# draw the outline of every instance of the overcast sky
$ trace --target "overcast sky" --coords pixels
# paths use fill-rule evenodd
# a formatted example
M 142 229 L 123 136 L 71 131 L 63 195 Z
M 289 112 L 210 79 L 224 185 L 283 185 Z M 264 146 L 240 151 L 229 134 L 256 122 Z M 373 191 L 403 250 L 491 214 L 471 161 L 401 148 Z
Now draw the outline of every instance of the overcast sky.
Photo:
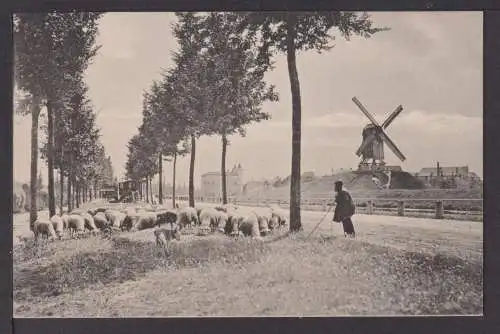
M 346 42 L 336 33 L 336 45 L 331 51 L 319 54 L 313 51 L 298 54 L 297 61 L 302 103 L 302 171 L 312 171 L 320 175 L 330 173 L 332 168 L 356 168 L 359 160 L 354 153 L 361 142 L 361 130 L 368 120 L 351 100 L 355 95 L 381 123 L 400 103 L 404 106 L 403 113 L 387 128 L 387 133 L 408 158 L 403 164 L 386 148 L 386 162 L 401 165 L 405 170 L 412 171 L 440 162 L 442 166 L 466 165 L 482 177 L 482 132 L 483 96 L 482 12 L 430 12 L 426 13 L 378 12 L 371 15 L 376 25 L 391 27 L 390 31 L 382 32 L 369 39 L 354 38 Z M 171 33 L 171 24 L 176 20 L 173 13 L 108 13 L 101 20 L 98 42 L 102 47 L 87 72 L 86 79 L 90 89 L 89 95 L 98 113 L 98 124 L 102 131 L 102 141 L 119 177 L 124 174 L 128 140 L 136 133 L 141 121 L 142 92 L 149 88 L 152 81 L 160 77 L 161 69 L 173 66 L 169 52 L 177 47 Z M 280 102 L 264 104 L 263 110 L 273 115 L 271 120 L 249 126 L 246 138 L 231 137 L 226 164 L 242 163 L 246 181 L 289 175 L 291 170 L 291 94 L 285 55 L 277 55 L 275 69 L 266 76 L 268 82 L 275 84 L 280 95 Z M 29 180 L 30 163 L 30 119 L 16 116 L 14 127 L 14 176 L 17 181 Z M 219 137 L 203 137 L 198 143 L 196 155 L 195 184 L 199 184 L 201 173 L 220 170 L 221 141 Z M 189 156 L 178 160 L 178 184 L 187 183 L 189 171 Z M 167 182 L 171 181 L 171 165 L 166 162 Z M 41 164 L 46 181 L 45 164 Z

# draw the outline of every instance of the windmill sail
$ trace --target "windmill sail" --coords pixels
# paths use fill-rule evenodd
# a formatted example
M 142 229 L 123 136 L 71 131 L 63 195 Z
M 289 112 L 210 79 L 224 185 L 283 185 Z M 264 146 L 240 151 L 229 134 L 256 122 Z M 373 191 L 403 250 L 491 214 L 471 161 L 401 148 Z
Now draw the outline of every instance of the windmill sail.
M 375 119 L 361 103 L 356 97 L 353 97 L 352 99 L 353 101 L 360 109 L 365 115 L 372 123 L 374 125 L 380 127 L 380 126 L 376 120 Z
M 387 128 L 398 115 L 402 112 L 403 108 L 400 104 L 387 119 L 383 122 L 382 127 L 383 129 Z
M 381 131 L 379 134 L 379 135 L 381 138 L 391 150 L 401 161 L 405 161 L 406 159 L 405 157 L 395 144 L 385 133 Z

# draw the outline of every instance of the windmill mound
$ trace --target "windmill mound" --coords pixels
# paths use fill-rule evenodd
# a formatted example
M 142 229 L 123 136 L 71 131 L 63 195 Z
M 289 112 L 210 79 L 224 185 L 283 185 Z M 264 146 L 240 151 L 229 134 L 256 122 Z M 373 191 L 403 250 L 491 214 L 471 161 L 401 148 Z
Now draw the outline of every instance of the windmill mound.
M 334 189 L 334 183 L 339 180 L 343 182 L 345 188 L 351 192 L 357 194 L 370 194 L 379 193 L 389 181 L 389 176 L 384 172 L 358 171 L 347 171 L 325 176 L 302 179 L 301 186 L 301 197 L 305 199 L 320 198 L 328 198 L 332 196 Z M 247 193 L 245 197 L 250 198 L 260 198 L 265 197 L 271 199 L 287 199 L 290 195 L 290 178 L 288 177 L 283 180 L 274 184 L 267 189 L 259 188 Z M 404 189 L 412 190 L 423 189 L 426 187 L 419 179 L 407 172 L 392 172 L 390 182 L 389 189 L 406 190 Z M 374 180 L 375 176 L 380 181 L 378 185 Z
M 424 183 L 421 180 L 407 172 L 401 171 L 392 172 L 391 178 L 391 182 L 390 189 L 424 189 L 425 187 Z

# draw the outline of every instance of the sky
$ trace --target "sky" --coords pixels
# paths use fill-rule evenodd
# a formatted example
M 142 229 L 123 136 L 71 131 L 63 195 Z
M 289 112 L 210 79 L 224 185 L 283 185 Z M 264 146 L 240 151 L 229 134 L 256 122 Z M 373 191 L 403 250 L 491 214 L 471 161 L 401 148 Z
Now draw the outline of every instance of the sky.
M 417 172 L 423 167 L 433 167 L 438 160 L 443 167 L 465 165 L 482 177 L 483 161 L 482 129 L 483 83 L 482 12 L 370 12 L 374 25 L 392 28 L 367 39 L 353 36 L 348 42 L 333 30 L 335 48 L 320 54 L 313 51 L 297 53 L 297 66 L 300 83 L 302 111 L 302 172 L 312 171 L 319 175 L 329 174 L 332 170 L 355 168 L 360 160 L 354 153 L 361 143 L 361 130 L 369 122 L 351 100 L 355 95 L 380 123 L 400 104 L 405 109 L 385 131 L 407 158 L 402 164 L 385 145 L 386 163 L 402 166 L 405 171 Z M 178 49 L 170 27 L 175 21 L 174 13 L 106 13 L 100 21 L 100 31 L 97 41 L 102 47 L 85 74 L 90 99 L 98 113 L 97 122 L 102 132 L 101 139 L 119 177 L 124 175 L 128 140 L 136 133 L 141 122 L 142 94 L 161 76 L 162 70 L 173 66 L 170 52 Z M 241 162 L 245 181 L 288 176 L 291 172 L 291 91 L 285 55 L 275 55 L 275 70 L 266 74 L 266 81 L 275 85 L 281 101 L 264 103 L 262 110 L 272 115 L 270 120 L 247 126 L 247 137 L 231 136 L 227 157 L 227 168 Z M 19 181 L 29 180 L 30 166 L 30 117 L 14 116 L 14 178 Z M 195 185 L 199 186 L 202 173 L 220 170 L 221 138 L 214 136 L 199 139 L 196 152 Z M 189 155 L 178 160 L 177 181 L 180 185 L 189 181 Z M 171 182 L 171 162 L 164 164 L 167 182 Z M 40 163 L 45 180 L 46 167 Z

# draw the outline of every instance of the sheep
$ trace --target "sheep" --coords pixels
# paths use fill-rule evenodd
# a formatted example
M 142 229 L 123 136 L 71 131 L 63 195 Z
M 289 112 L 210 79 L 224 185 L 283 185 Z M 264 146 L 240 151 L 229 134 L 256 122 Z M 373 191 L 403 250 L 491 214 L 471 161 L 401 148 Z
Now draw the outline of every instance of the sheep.
M 287 213 L 283 209 L 278 206 L 272 206 L 271 208 L 270 206 L 271 212 L 271 217 L 269 221 L 269 228 L 271 231 L 277 229 L 281 229 L 282 227 L 286 227 L 287 223 Z
M 213 208 L 207 207 L 202 210 L 200 214 L 200 223 L 205 229 L 208 228 L 213 232 L 217 230 L 219 227 L 223 227 L 227 224 L 228 216 L 224 211 L 218 211 Z
M 243 217 L 239 225 L 239 231 L 241 231 L 244 236 L 250 236 L 253 238 L 260 239 L 261 237 L 260 233 L 259 226 L 258 216 L 254 213 L 249 213 Z
M 85 222 L 85 228 L 86 228 L 92 232 L 90 233 L 94 233 L 98 232 L 98 230 L 95 224 L 94 218 L 89 214 L 86 212 L 83 213 L 79 215 L 84 218 Z
M 74 238 L 76 232 L 78 235 L 83 234 L 85 229 L 85 219 L 80 215 L 74 214 L 70 214 L 67 219 L 68 223 L 68 228 L 70 232 L 70 236 Z
M 149 228 L 154 228 L 157 223 L 157 216 L 155 212 L 144 212 L 139 215 L 138 218 L 132 228 L 133 231 L 146 229 Z
M 120 226 L 119 226 L 122 231 L 130 231 L 137 223 L 139 221 L 140 215 L 136 213 L 131 213 L 133 214 L 127 214 L 123 220 Z
M 215 209 L 211 208 L 203 208 L 200 212 L 199 216 L 200 224 L 200 232 L 203 234 L 207 233 L 211 230 L 213 230 L 213 227 L 217 224 L 218 226 L 218 213 Z
M 180 241 L 181 237 L 180 233 L 177 229 L 177 228 L 172 229 L 164 228 L 158 228 L 154 230 L 154 233 L 156 241 L 156 245 L 164 247 L 168 245 L 168 242 L 175 239 L 175 240 Z
M 242 221 L 244 220 L 245 216 L 243 211 L 237 211 L 233 209 L 229 209 L 227 212 L 227 218 L 226 222 L 224 226 L 224 233 L 228 235 L 234 236 L 238 236 L 239 234 L 239 227 Z
M 57 235 L 54 229 L 52 221 L 48 220 L 43 220 L 39 219 L 34 222 L 33 226 L 33 230 L 35 238 L 35 240 L 38 240 L 39 236 L 46 237 L 44 238 L 51 239 L 55 239 Z
M 61 218 L 63 222 L 63 229 L 68 229 L 68 221 L 69 215 L 66 213 L 64 213 L 61 217 Z
M 112 222 L 112 226 L 116 228 L 119 228 L 122 224 L 126 216 L 125 214 L 121 212 L 117 212 L 115 218 L 116 219 Z
M 56 234 L 59 239 L 62 239 L 63 235 L 64 228 L 64 224 L 63 220 L 60 216 L 56 215 L 53 215 L 50 220 L 52 224 Z
M 109 222 L 112 227 L 119 228 L 122 224 L 126 216 L 126 214 L 122 212 L 114 210 L 109 210 L 109 209 L 104 212 L 104 214 L 106 218 Z
M 157 212 L 157 226 L 160 227 L 162 223 L 163 224 L 170 224 L 171 226 L 176 223 L 177 219 L 177 212 L 172 210 L 163 210 Z
M 269 225 L 269 221 L 272 215 L 272 211 L 269 209 L 263 208 L 259 208 L 254 210 L 251 212 L 257 216 L 260 233 L 263 237 L 264 236 L 270 232 Z
M 199 220 L 196 209 L 192 207 L 183 207 L 178 210 L 177 219 L 176 225 L 179 226 L 179 229 L 183 229 L 184 227 L 189 225 L 190 227 L 194 222 L 194 225 L 199 225 Z
M 110 223 L 106 217 L 105 213 L 103 212 L 98 212 L 93 216 L 94 220 L 95 226 L 101 230 L 105 229 L 106 227 L 110 225 Z

